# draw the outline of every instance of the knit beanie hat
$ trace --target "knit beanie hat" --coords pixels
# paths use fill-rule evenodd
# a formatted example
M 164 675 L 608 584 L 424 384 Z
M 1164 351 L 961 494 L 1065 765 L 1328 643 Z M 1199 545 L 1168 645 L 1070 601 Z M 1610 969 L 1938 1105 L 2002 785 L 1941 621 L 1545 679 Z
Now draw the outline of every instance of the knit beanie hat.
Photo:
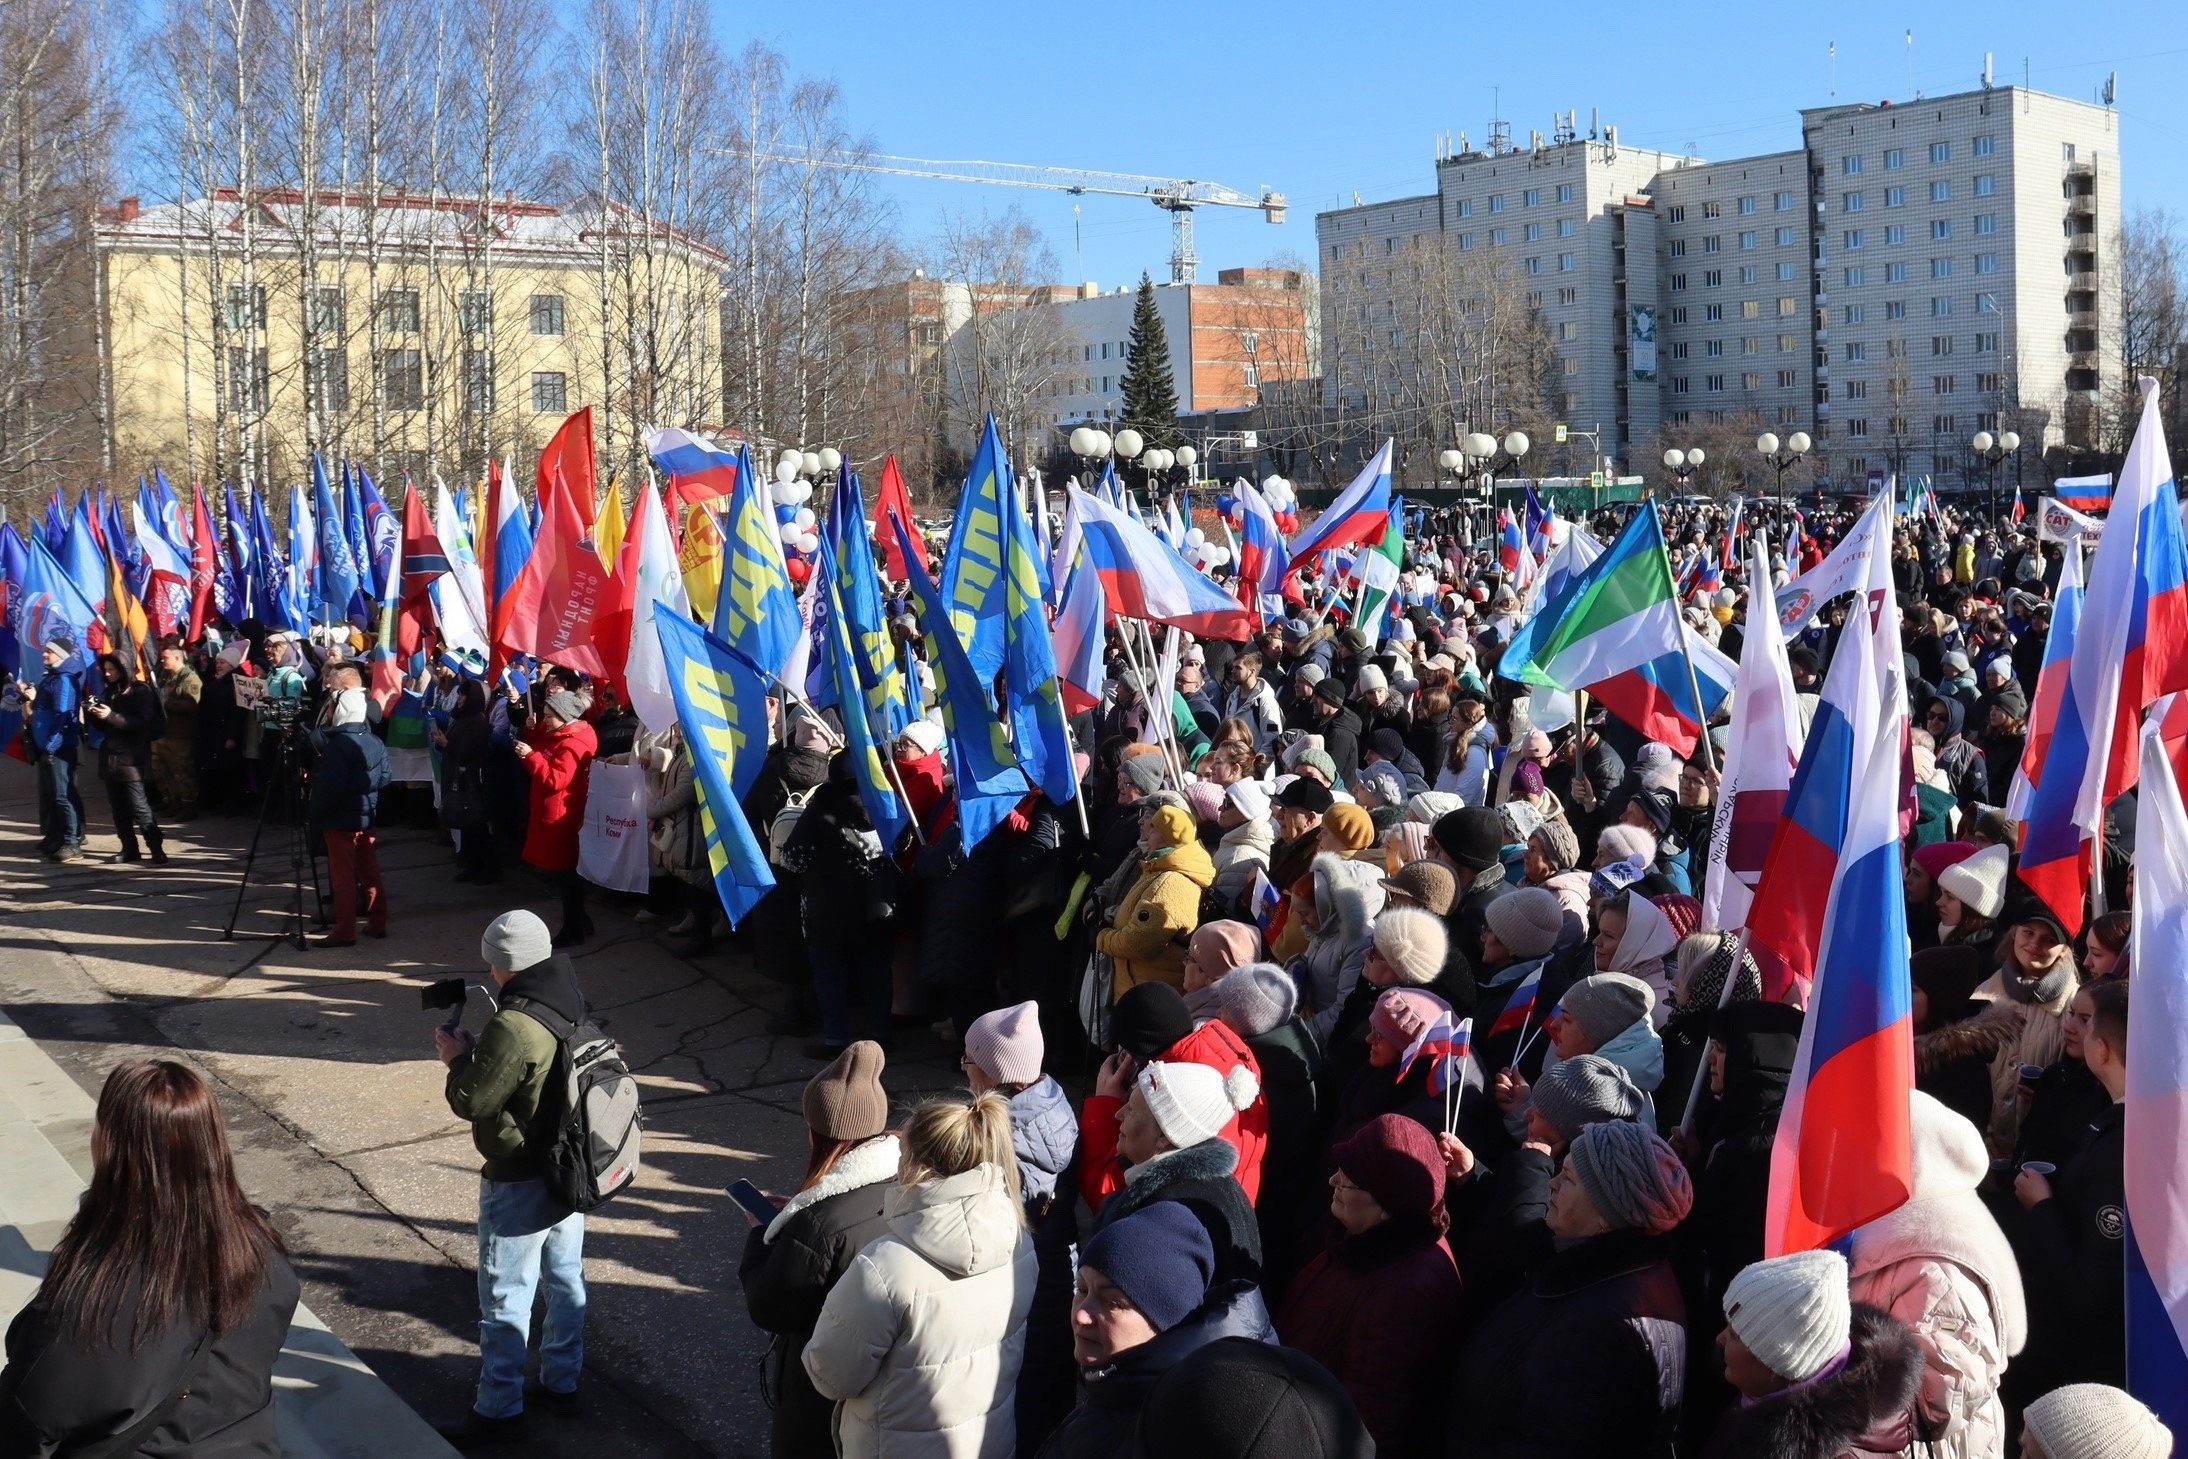
M 1193 1031 L 1194 1024 L 1181 992 L 1174 985 L 1158 982 L 1147 982 L 1134 985 L 1118 998 L 1111 1015 L 1111 1030 L 1117 1046 L 1144 1064 L 1158 1058 Z
M 2024 1414 L 2026 1429 L 2043 1459 L 2164 1459 L 2171 1453 L 2173 1435 L 2151 1410 L 2121 1390 L 2101 1384 L 2075 1384 L 2059 1388 L 2030 1404 Z
M 1368 1193 L 1391 1217 L 1409 1221 L 1429 1218 L 1442 1205 L 1446 1169 L 1433 1137 L 1424 1125 L 1403 1115 L 1383 1113 L 1333 1148 L 1335 1163 L 1348 1179 Z
M 544 708 L 566 724 L 575 722 L 583 717 L 584 702 L 573 691 L 562 689 L 546 695 Z
M 1656 839 L 1649 831 L 1619 823 L 1607 827 L 1599 834 L 1598 843 L 1599 850 L 1609 850 L 1615 859 L 1628 860 L 1638 857 L 1644 867 L 1655 860 L 1657 849 Z
M 1186 785 L 1183 792 L 1197 822 L 1212 823 L 1216 821 L 1225 799 L 1224 788 L 1210 780 L 1193 780 Z
M 1011 1007 L 994 1010 L 975 1020 L 966 1030 L 964 1041 L 966 1056 L 991 1078 L 1002 1084 L 1031 1085 L 1042 1078 L 1045 1047 L 1037 1002 L 1027 1001 Z
M 519 972 L 545 962 L 553 955 L 552 936 L 544 921 L 536 914 L 526 909 L 518 909 L 503 913 L 491 922 L 482 937 L 481 955 L 488 967 Z
M 1445 1000 L 1420 988 L 1389 988 L 1379 995 L 1371 1009 L 1369 1021 L 1371 1030 L 1402 1051 L 1408 1047 L 1441 1015 L 1447 1015 L 1451 1010 Z
M 1257 1037 L 1284 1025 L 1294 1016 L 1298 1001 L 1297 983 L 1278 965 L 1267 962 L 1254 962 L 1233 969 L 1215 983 L 1216 1005 L 1225 1024 L 1245 1038 Z
M 1448 949 L 1448 934 L 1443 918 L 1427 910 L 1414 907 L 1386 908 L 1375 920 L 1372 933 L 1374 948 L 1403 983 L 1422 986 L 1434 982 L 1443 970 Z
M 1315 683 L 1312 693 L 1314 699 L 1341 710 L 1347 701 L 1344 687 L 1336 680 L 1326 677 Z
M 1973 856 L 1979 848 L 1972 843 L 1961 841 L 1950 841 L 1927 844 L 1916 848 L 1911 858 L 1935 882 L 1946 869 Z
M 811 1132 L 823 1139 L 853 1141 L 868 1139 L 885 1132 L 888 1116 L 888 1098 L 879 1080 L 886 1060 L 882 1046 L 868 1039 L 852 1043 L 804 1087 L 802 1103 L 804 1117 Z
M 1324 816 L 1323 827 L 1347 852 L 1365 849 L 1374 843 L 1375 829 L 1369 812 L 1358 804 L 1345 803 L 1333 805 Z
M 1541 812 L 1524 800 L 1512 799 L 1497 807 L 1506 845 L 1524 847 L 1529 836 L 1545 822 Z
M 1646 815 L 1657 836 L 1663 835 L 1670 827 L 1676 802 L 1675 793 L 1669 790 L 1644 785 L 1633 793 L 1628 804 L 1641 810 Z
M 944 745 L 944 736 L 942 727 L 934 721 L 922 718 L 911 722 L 898 736 L 899 740 L 908 743 L 922 756 L 938 752 Z
M 1523 887 L 1509 892 L 1489 903 L 1484 913 L 1487 926 L 1516 958 L 1524 961 L 1543 957 L 1554 949 L 1563 931 L 1565 915 L 1563 906 L 1555 894 L 1541 887 Z
M 1265 784 L 1257 780 L 1243 779 L 1226 788 L 1223 793 L 1248 821 L 1259 821 L 1267 818 L 1271 803 L 1270 792 Z
M 1594 1053 L 1559 1062 L 1544 1073 L 1531 1089 L 1532 1106 L 1563 1140 L 1571 1141 L 1588 1125 L 1608 1121 L 1637 1121 L 1653 1109 L 1647 1095 L 1636 1086 L 1625 1068 Z
M 1360 669 L 1355 682 L 1355 693 L 1360 694 L 1388 688 L 1388 680 L 1382 669 L 1371 664 Z
M 1692 1208 L 1693 1193 L 1689 1175 L 1673 1148 L 1643 1123 L 1611 1122 L 1586 1125 L 1572 1143 L 1567 1162 L 1599 1213 L 1616 1228 L 1637 1228 L 1655 1236 L 1674 1229 Z
M 1208 1231 L 1185 1203 L 1163 1199 L 1150 1204 L 1096 1232 L 1081 1249 L 1080 1265 L 1094 1267 L 1118 1287 L 1158 1333 L 1177 1325 L 1204 1303 L 1215 1266 L 1215 1253 Z
M 1435 861 L 1417 860 L 1404 865 L 1394 874 L 1383 879 L 1382 884 L 1386 891 L 1402 894 L 1423 908 L 1439 917 L 1446 915 L 1456 896 L 1457 889 L 1456 880 L 1449 868 Z
M 2006 846 L 1994 844 L 1983 848 L 1940 872 L 1936 878 L 1940 888 L 1950 892 L 1970 910 L 1988 919 L 1995 919 L 2003 912 L 2011 853 Z
M 1132 1445 L 1117 1452 L 1135 1459 L 1370 1459 L 1376 1447 L 1351 1398 L 1328 1370 L 1300 1351 L 1245 1336 L 1210 1342 L 1169 1370 L 1147 1395 Z
M 1194 963 L 1224 973 L 1257 960 L 1262 952 L 1260 931 L 1252 923 L 1225 919 L 1202 923 L 1191 936 L 1188 945 L 1188 958 Z
M 1539 844 L 1539 849 L 1554 870 L 1564 870 L 1577 866 L 1579 859 L 1579 843 L 1577 835 L 1569 823 L 1561 819 L 1544 822 L 1529 839 Z
M 1156 755 L 1140 755 L 1123 760 L 1119 768 L 1119 773 L 1143 795 L 1151 793 L 1161 788 L 1164 772 L 1162 760 Z
M 1401 821 L 1382 832 L 1381 843 L 1388 857 L 1393 857 L 1401 868 L 1423 860 L 1430 854 L 1431 840 L 1428 827 L 1420 822 Z
M 1649 1017 L 1655 1002 L 1654 992 L 1647 983 L 1626 973 L 1604 972 L 1579 980 L 1569 987 L 1558 1004 L 1565 1017 L 1577 1024 L 1585 1035 L 1600 1048 L 1639 1020 Z
M 1410 796 L 1405 805 L 1405 819 L 1431 826 L 1445 815 L 1462 808 L 1465 803 L 1462 797 L 1449 792 L 1423 791 Z
M 1650 899 L 1672 930 L 1676 938 L 1682 939 L 1700 928 L 1704 913 L 1702 903 L 1692 896 L 1681 893 L 1664 893 Z
M 1805 1382 L 1838 1357 L 1850 1341 L 1851 1311 L 1848 1266 L 1844 1256 L 1827 1248 L 1796 1252 L 1754 1263 L 1739 1271 L 1726 1289 L 1722 1303 L 1729 1328 L 1766 1368 L 1793 1383 Z
M 1257 1078 L 1242 1065 L 1235 1065 L 1225 1074 L 1198 1063 L 1152 1062 L 1139 1073 L 1137 1085 L 1158 1129 L 1174 1148 L 1185 1149 L 1217 1137 L 1238 1112 L 1248 1108 L 1260 1093 Z
M 1502 821 L 1496 811 L 1487 807 L 1470 806 L 1448 813 L 1433 824 L 1432 835 L 1445 854 L 1456 864 L 1468 870 L 1480 871 L 1499 862 L 1503 841 Z
M 1328 784 L 1334 786 L 1338 779 L 1336 763 L 1333 757 L 1318 745 L 1310 745 L 1294 753 L 1292 764 L 1297 771 L 1312 768 L 1317 770 Z

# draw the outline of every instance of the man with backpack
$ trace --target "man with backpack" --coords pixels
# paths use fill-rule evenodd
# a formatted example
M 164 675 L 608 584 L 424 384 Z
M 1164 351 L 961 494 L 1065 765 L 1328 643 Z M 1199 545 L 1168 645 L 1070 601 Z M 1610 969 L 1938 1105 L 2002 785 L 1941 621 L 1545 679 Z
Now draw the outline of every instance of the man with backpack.
M 473 1409 L 443 1433 L 461 1450 L 485 1449 L 520 1440 L 525 1422 L 527 1339 L 535 1289 L 545 1277 L 546 1309 L 537 1397 L 558 1414 L 574 1413 L 583 1357 L 583 1214 L 629 1183 L 637 1166 L 637 1092 L 613 1045 L 590 1025 L 573 964 L 554 948 L 545 921 L 526 909 L 496 917 L 483 934 L 482 956 L 499 991 L 499 1009 L 475 1039 L 460 1026 L 436 1029 L 435 1050 L 448 1069 L 446 1095 L 452 1112 L 472 1123 L 474 1144 L 483 1158 L 478 1229 L 481 1373 Z

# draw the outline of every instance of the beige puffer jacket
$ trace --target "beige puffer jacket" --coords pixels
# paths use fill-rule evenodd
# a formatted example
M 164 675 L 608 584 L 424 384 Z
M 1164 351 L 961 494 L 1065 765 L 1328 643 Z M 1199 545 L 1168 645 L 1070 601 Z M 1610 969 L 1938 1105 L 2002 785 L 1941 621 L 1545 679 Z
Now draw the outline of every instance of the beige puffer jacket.
M 1851 1297 L 1886 1311 L 1911 1329 L 1926 1357 L 1918 1410 L 1929 1443 L 1912 1451 L 1930 1459 L 2005 1459 L 2006 1429 L 1998 1388 L 2010 1357 L 2020 1351 L 2028 1334 L 2024 1294 L 2014 1253 L 1976 1190 L 1989 1168 L 1982 1136 L 1968 1120 L 1925 1093 L 1913 1095 L 1913 1195 L 1901 1208 L 1853 1233 L 1850 1264 Z
M 2059 995 L 2044 1003 L 2021 1003 L 2012 998 L 2003 981 L 2013 966 L 2010 947 L 2000 955 L 2005 963 L 1972 993 L 1972 1001 L 1985 1005 L 1981 1013 L 1917 1038 L 1917 1067 L 1933 1068 L 1969 1053 L 1988 1058 L 1992 1098 L 1992 1117 L 1985 1132 L 1986 1144 L 1994 1158 L 2009 1158 L 2014 1154 L 2022 1111 L 2017 1092 L 2021 1062 L 2048 1067 L 2064 1056 L 2063 1015 L 2081 984 L 2071 975 Z
M 885 1204 L 890 1234 L 868 1244 L 830 1292 L 801 1361 L 819 1394 L 837 1400 L 836 1446 L 845 1459 L 1010 1459 L 1015 1449 L 1015 1396 L 1038 1265 L 1014 1180 L 990 1163 L 955 1176 L 894 1189 Z

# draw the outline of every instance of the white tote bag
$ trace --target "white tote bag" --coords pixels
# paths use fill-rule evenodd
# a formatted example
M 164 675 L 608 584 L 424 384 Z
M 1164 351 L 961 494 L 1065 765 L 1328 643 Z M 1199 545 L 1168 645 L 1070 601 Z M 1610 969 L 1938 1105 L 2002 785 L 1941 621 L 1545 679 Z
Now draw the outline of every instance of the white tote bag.
M 639 766 L 595 760 L 591 768 L 585 818 L 580 835 L 579 872 L 587 880 L 610 890 L 644 894 L 649 882 L 647 796 L 644 770 Z

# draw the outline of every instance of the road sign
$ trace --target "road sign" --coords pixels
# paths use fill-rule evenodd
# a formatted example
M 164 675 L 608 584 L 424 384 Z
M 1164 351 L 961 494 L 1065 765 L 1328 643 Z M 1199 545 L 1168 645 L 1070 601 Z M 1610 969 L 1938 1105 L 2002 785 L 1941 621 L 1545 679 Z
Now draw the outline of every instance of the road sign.
M 1554 426 L 1554 442 L 1558 444 L 1565 444 L 1568 438 L 1568 427 L 1561 423 Z

